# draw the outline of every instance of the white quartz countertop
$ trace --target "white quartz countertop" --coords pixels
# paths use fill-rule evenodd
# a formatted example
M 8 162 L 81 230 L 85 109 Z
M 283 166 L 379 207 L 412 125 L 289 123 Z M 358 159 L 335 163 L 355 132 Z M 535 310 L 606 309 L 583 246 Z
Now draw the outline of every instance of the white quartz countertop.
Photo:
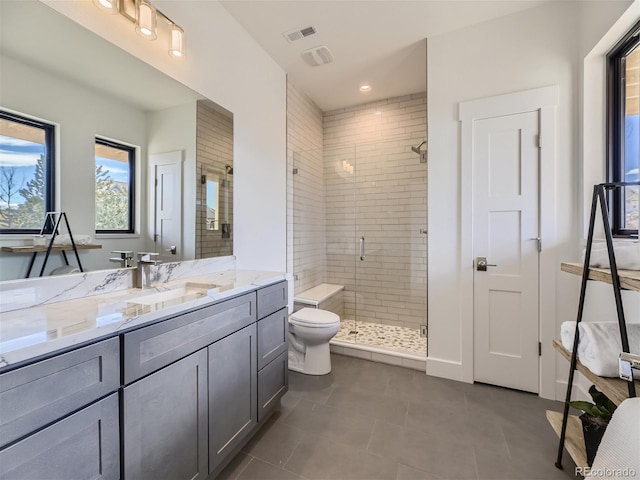
M 114 336 L 125 331 L 148 324 L 163 318 L 201 307 L 284 280 L 286 276 L 282 273 L 246 270 L 229 270 L 185 278 L 143 290 L 131 289 L 4 312 L 0 319 L 0 371 L 78 345 Z M 138 301 L 144 297 L 178 288 L 186 283 L 202 287 L 197 294 L 175 295 L 168 301 Z

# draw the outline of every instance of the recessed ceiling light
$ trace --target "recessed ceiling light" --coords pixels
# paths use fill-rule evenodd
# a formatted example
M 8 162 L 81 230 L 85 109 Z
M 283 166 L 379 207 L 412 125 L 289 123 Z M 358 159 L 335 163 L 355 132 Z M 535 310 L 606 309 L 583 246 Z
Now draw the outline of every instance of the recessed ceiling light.
M 372 88 L 371 86 L 367 84 L 364 84 L 359 87 L 359 89 L 360 91 L 366 93 L 366 92 L 370 92 Z

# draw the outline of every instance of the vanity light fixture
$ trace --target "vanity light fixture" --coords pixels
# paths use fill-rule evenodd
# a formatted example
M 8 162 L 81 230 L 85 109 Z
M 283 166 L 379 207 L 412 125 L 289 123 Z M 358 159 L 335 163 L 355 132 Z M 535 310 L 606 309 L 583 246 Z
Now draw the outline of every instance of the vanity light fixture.
M 157 19 L 156 10 L 147 0 L 138 0 L 136 12 L 136 32 L 144 38 L 150 40 L 155 40 L 157 37 Z
M 165 26 L 164 31 L 168 30 L 167 34 L 169 38 L 169 48 L 168 53 L 173 57 L 178 59 L 185 56 L 184 30 L 159 10 L 154 7 L 149 0 L 93 0 L 94 4 L 103 11 L 110 13 L 119 13 L 125 18 L 135 24 L 135 30 L 142 37 L 148 40 L 155 40 L 158 36 L 158 19 L 161 19 L 160 26 Z
M 97 7 L 106 12 L 111 14 L 115 14 L 119 13 L 119 0 L 93 0 L 93 2 Z
M 184 53 L 184 32 L 182 28 L 175 24 L 170 25 L 171 39 L 171 44 L 169 54 L 173 56 L 178 58 L 183 57 Z

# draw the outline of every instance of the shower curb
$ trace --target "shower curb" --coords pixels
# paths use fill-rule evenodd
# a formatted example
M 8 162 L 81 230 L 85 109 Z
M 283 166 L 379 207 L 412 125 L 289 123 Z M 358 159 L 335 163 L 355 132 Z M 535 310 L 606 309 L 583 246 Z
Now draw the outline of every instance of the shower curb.
M 422 357 L 418 355 L 394 351 L 379 347 L 362 344 L 356 344 L 339 340 L 333 339 L 330 342 L 330 351 L 333 353 L 360 358 L 380 363 L 403 367 L 426 372 L 426 357 Z

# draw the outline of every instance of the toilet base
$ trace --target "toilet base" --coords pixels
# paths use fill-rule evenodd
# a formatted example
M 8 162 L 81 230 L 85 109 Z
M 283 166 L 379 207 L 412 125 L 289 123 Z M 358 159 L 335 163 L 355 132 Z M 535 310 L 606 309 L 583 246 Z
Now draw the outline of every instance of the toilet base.
M 330 347 L 328 342 L 317 345 L 307 346 L 304 353 L 298 351 L 290 344 L 288 353 L 289 359 L 289 369 L 307 375 L 325 375 L 331 373 Z

